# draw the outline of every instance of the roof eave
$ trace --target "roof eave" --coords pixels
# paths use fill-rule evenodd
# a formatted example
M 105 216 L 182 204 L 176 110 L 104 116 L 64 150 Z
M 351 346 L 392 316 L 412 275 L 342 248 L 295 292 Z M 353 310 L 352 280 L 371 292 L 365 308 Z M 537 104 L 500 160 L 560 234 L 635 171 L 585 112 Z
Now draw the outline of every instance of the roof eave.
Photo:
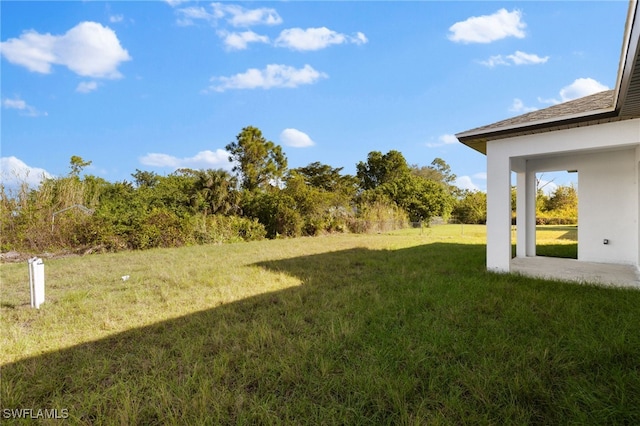
M 526 124 L 517 124 L 498 128 L 487 131 L 488 130 L 462 132 L 455 135 L 458 140 L 465 145 L 483 154 L 486 154 L 486 141 L 498 139 L 519 134 L 529 134 L 545 130 L 543 129 L 574 127 L 580 123 L 599 122 L 603 120 L 610 120 L 617 117 L 617 112 L 614 107 L 586 112 L 584 113 L 568 115 L 558 118 L 534 121 Z
M 636 63 L 636 58 L 638 58 L 638 43 L 640 32 L 640 25 L 635 25 L 638 4 L 636 0 L 630 0 L 625 27 L 623 41 L 620 58 L 614 96 L 614 107 L 619 113 L 624 104 L 630 87 Z

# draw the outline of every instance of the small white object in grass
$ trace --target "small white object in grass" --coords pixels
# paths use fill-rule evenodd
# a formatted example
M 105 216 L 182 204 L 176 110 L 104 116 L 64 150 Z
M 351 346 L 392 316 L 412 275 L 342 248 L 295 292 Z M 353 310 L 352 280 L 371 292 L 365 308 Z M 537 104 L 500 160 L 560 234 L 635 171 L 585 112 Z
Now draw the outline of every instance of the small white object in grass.
M 129 275 L 125 275 L 121 277 L 122 279 L 122 281 L 127 281 L 130 277 Z

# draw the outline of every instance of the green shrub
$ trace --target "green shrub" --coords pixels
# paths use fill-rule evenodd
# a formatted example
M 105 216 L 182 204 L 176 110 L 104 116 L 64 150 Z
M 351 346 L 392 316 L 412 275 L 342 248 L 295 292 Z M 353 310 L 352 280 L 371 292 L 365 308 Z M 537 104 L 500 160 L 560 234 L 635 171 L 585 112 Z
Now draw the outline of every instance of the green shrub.
M 296 237 L 301 235 L 304 222 L 302 216 L 296 209 L 296 203 L 294 199 L 280 190 L 277 189 L 270 192 L 260 192 L 246 193 L 244 202 L 245 216 L 253 219 L 257 219 L 265 228 L 267 238 L 286 237 Z
M 538 211 L 536 215 L 536 225 L 572 225 L 577 224 L 577 210 L 570 208 L 565 208 L 563 209 L 559 209 L 546 211 L 542 212 Z
M 487 214 L 486 193 L 479 191 L 465 191 L 461 198 L 457 202 L 453 210 L 452 214 L 458 222 L 468 224 L 485 224 L 487 219 Z
M 224 243 L 231 242 L 260 240 L 265 238 L 266 232 L 264 226 L 255 219 L 233 216 L 213 215 L 209 216 L 199 215 L 192 218 L 193 228 L 193 236 L 196 243 L 201 244 Z
M 393 202 L 380 199 L 372 202 L 368 202 L 363 204 L 359 207 L 357 216 L 348 221 L 347 225 L 349 230 L 355 233 L 384 232 L 403 228 L 407 226 L 409 222 L 409 218 L 407 213 Z

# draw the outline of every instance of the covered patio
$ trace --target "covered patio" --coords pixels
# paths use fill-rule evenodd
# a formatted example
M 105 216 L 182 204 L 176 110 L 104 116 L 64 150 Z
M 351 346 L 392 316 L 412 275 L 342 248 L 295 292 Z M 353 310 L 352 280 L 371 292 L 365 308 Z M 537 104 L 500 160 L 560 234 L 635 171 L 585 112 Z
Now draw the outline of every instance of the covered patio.
M 606 263 L 584 262 L 573 259 L 568 259 L 537 256 L 535 257 L 517 257 L 511 260 L 510 269 L 512 273 L 541 278 L 583 283 L 592 283 L 622 287 L 627 287 L 640 289 L 640 275 L 634 266 Z
M 636 22 L 638 3 L 631 0 L 628 14 L 615 88 L 456 134 L 459 141 L 487 156 L 487 269 L 496 272 L 512 272 L 566 280 L 637 286 L 640 262 L 640 23 Z M 536 251 L 536 173 L 567 171 L 578 173 L 578 260 L 570 260 L 538 257 Z M 512 259 L 511 223 L 512 175 L 516 175 L 516 258 Z

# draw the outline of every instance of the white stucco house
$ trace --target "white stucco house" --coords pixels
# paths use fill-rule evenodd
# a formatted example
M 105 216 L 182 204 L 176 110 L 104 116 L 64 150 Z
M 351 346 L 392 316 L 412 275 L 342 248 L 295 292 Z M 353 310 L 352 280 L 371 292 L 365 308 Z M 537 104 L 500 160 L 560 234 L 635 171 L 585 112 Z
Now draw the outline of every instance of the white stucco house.
M 460 142 L 486 155 L 487 161 L 487 266 L 489 271 L 508 272 L 512 270 L 511 196 L 512 172 L 516 174 L 517 201 L 516 258 L 531 258 L 536 256 L 535 226 L 536 222 L 536 173 L 556 171 L 578 171 L 578 262 L 629 265 L 638 270 L 640 263 L 640 54 L 640 18 L 637 1 L 631 1 L 626 24 L 616 88 L 463 132 L 456 135 Z

